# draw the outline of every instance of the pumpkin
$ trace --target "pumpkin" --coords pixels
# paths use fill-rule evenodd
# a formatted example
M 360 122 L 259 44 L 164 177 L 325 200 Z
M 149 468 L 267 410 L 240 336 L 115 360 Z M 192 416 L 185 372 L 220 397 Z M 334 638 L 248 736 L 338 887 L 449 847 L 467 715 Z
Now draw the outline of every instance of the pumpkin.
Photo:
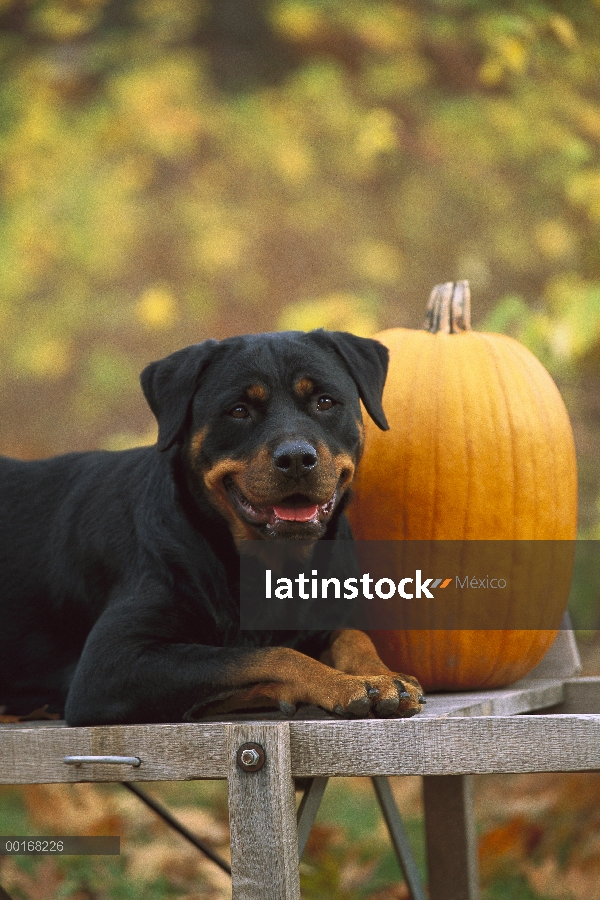
M 574 540 L 576 532 L 577 484 L 574 442 L 568 415 L 558 389 L 543 366 L 524 346 L 508 336 L 470 330 L 470 293 L 467 281 L 437 285 L 430 296 L 424 330 L 394 328 L 375 335 L 390 350 L 390 366 L 384 394 L 384 406 L 391 430 L 383 433 L 365 419 L 365 450 L 354 486 L 354 499 L 348 511 L 355 537 L 360 540 Z M 425 689 L 474 689 L 504 686 L 524 676 L 538 663 L 554 640 L 557 630 L 437 630 L 375 631 L 370 634 L 382 658 L 391 669 L 416 674 Z M 563 611 L 568 598 L 568 587 L 561 600 Z

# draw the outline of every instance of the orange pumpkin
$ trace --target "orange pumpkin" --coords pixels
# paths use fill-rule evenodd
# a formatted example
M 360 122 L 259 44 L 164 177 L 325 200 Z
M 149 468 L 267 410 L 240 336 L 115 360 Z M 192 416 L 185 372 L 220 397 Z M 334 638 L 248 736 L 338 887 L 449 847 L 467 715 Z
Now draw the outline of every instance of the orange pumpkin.
M 470 293 L 467 281 L 437 285 L 431 294 L 424 331 L 396 328 L 374 335 L 390 350 L 390 367 L 384 395 L 384 406 L 391 430 L 383 434 L 365 417 L 365 453 L 359 469 L 349 516 L 357 540 L 574 540 L 576 532 L 577 484 L 574 443 L 567 411 L 551 376 L 527 349 L 507 335 L 473 332 L 470 327 Z M 503 686 L 521 678 L 538 663 L 556 636 L 556 630 L 502 631 L 412 631 L 371 632 L 382 659 L 394 670 L 415 673 L 426 689 L 473 689 Z

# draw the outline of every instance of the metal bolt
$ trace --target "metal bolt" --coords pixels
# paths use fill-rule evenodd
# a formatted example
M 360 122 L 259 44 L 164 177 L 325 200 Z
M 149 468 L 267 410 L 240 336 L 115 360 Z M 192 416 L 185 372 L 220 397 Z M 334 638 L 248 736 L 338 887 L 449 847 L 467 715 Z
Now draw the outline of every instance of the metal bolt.
M 253 742 L 247 742 L 238 749 L 236 758 L 239 766 L 244 770 L 250 772 L 258 771 L 264 765 L 265 759 L 265 752 L 262 746 Z
M 240 760 L 243 765 L 247 767 L 251 766 L 256 764 L 260 758 L 258 752 L 252 748 L 252 749 L 244 749 L 240 755 Z

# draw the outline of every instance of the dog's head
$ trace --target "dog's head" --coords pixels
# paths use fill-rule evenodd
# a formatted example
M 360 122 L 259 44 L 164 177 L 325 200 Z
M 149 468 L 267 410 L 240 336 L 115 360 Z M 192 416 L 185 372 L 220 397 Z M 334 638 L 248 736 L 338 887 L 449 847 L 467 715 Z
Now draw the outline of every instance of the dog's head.
M 388 350 L 379 342 L 345 333 L 320 331 L 288 332 L 243 336 L 193 345 L 148 366 L 140 376 L 144 393 L 159 425 L 158 450 L 163 452 L 178 443 L 196 492 L 203 494 L 227 521 L 236 541 L 257 538 L 285 538 L 315 540 L 323 536 L 328 523 L 351 482 L 362 451 L 362 421 L 359 397 L 378 427 L 388 429 L 381 402 L 388 361 Z

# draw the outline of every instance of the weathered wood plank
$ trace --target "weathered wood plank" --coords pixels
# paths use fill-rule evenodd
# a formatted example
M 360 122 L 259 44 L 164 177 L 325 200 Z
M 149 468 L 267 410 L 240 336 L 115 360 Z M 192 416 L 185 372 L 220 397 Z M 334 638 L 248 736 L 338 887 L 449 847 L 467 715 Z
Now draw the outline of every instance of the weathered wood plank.
M 574 771 L 600 768 L 600 715 L 532 715 L 527 716 L 450 718 L 430 719 L 416 717 L 408 720 L 290 723 L 292 771 L 295 776 L 359 776 L 416 774 L 435 775 L 501 772 Z
M 433 718 L 443 716 L 485 715 L 509 715 L 541 709 L 558 704 L 563 698 L 563 679 L 554 678 L 534 679 L 527 677 L 509 687 L 483 691 L 464 691 L 452 693 L 427 694 L 427 704 L 418 717 Z M 339 720 L 339 719 L 314 706 L 300 706 L 292 721 Z M 257 714 L 249 711 L 228 716 L 227 721 L 287 721 L 280 712 Z M 204 718 L 201 723 L 210 722 L 225 721 L 225 717 Z
M 426 845 L 429 879 L 429 900 L 479 900 L 479 887 L 476 840 L 473 812 L 473 794 L 472 775 L 444 775 L 423 777 Z
M 228 775 L 232 868 L 232 900 L 300 900 L 297 829 L 294 784 L 290 771 L 289 723 L 240 723 L 228 725 Z M 265 752 L 265 763 L 260 770 L 252 772 L 243 771 L 237 764 L 236 757 L 239 747 L 246 742 L 261 744 Z
M 563 679 L 532 679 L 526 678 L 508 688 L 484 691 L 441 694 L 435 694 L 427 696 L 427 705 L 423 712 L 419 714 L 419 719 L 458 716 L 504 716 L 529 712 L 554 706 L 564 699 Z
M 580 677 L 566 680 L 564 686 L 564 701 L 555 711 L 564 714 L 600 714 L 600 677 Z
M 37 728 L 8 725 L 0 725 L 0 783 L 27 784 L 40 783 L 181 780 L 209 778 L 225 778 L 227 774 L 226 745 L 226 727 L 223 723 L 202 724 L 114 726 L 87 728 L 71 728 L 44 724 Z M 137 756 L 141 761 L 140 767 L 100 764 L 66 765 L 63 760 L 68 755 L 104 755 Z
M 526 715 L 521 716 L 417 717 L 408 720 L 302 721 L 289 723 L 292 747 L 292 774 L 297 777 L 348 775 L 457 774 L 488 772 L 571 771 L 600 768 L 600 715 Z M 138 780 L 182 780 L 227 777 L 226 736 L 227 723 L 204 723 L 196 724 L 81 728 L 0 726 L 0 783 L 31 783 Z M 138 756 L 142 762 L 140 767 L 98 765 L 66 766 L 63 761 L 65 755 L 106 755 Z M 288 723 L 255 723 L 261 727 L 288 727 Z M 596 682 L 588 682 L 590 694 L 597 692 Z M 578 681 L 572 687 L 574 692 L 586 686 Z
M 558 633 L 553 643 L 545 655 L 535 668 L 530 672 L 528 677 L 535 678 L 563 678 L 572 677 L 581 671 L 581 661 L 571 623 L 569 614 L 565 613 L 561 625 L 561 629 Z

